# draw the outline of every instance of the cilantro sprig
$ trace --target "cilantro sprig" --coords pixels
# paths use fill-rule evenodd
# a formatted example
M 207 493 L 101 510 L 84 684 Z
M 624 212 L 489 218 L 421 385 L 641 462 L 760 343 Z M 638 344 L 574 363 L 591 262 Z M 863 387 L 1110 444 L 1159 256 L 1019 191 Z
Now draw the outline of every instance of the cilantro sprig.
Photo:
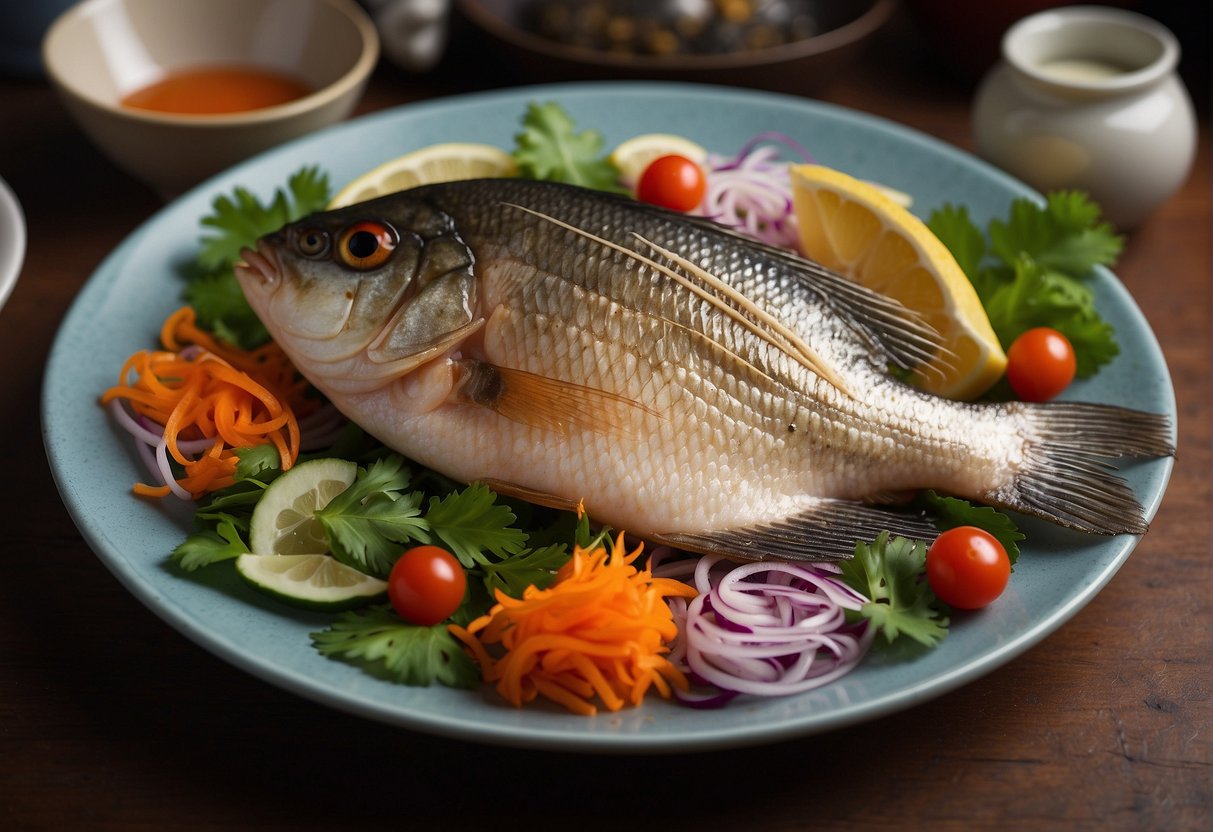
M 338 617 L 328 629 L 310 633 L 314 646 L 323 655 L 357 663 L 377 670 L 389 680 L 412 686 L 427 686 L 436 681 L 451 687 L 472 688 L 480 683 L 480 674 L 475 664 L 443 624 L 426 627 L 407 624 L 386 605 L 345 613 Z
M 562 107 L 554 102 L 541 103 L 530 102 L 522 119 L 522 129 L 515 137 L 515 147 L 512 154 L 522 176 L 526 178 L 561 182 L 606 191 L 620 191 L 617 168 L 603 153 L 604 140 L 600 133 L 590 128 L 577 132 L 575 122 Z
M 946 636 L 948 621 L 928 583 L 923 578 L 927 548 L 925 543 L 900 537 L 890 537 L 889 532 L 882 532 L 873 543 L 857 543 L 853 558 L 840 563 L 842 579 L 850 586 L 870 599 L 860 610 L 862 617 L 867 618 L 889 644 L 903 635 L 931 648 Z
M 966 208 L 946 205 L 931 214 L 927 225 L 950 250 L 975 287 L 994 330 L 1005 349 L 1025 330 L 1044 325 L 1062 332 L 1076 349 L 1078 377 L 1090 377 L 1119 353 L 1112 327 L 1097 312 L 1088 279 L 1096 266 L 1113 266 L 1125 242 L 1101 216 L 1099 207 L 1080 191 L 1059 191 L 1048 194 L 1044 206 L 1024 197 L 1013 201 L 1007 219 L 991 219 L 984 233 L 972 220 Z

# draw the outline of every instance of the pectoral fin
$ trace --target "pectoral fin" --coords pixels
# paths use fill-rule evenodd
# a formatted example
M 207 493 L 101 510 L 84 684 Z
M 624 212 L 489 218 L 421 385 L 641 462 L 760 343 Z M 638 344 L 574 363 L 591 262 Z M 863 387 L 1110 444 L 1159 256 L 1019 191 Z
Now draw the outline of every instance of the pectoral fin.
M 578 507 L 578 501 L 534 489 L 514 483 L 490 478 L 480 478 L 476 480 L 497 493 L 505 496 L 518 498 L 527 502 L 553 509 L 569 511 L 576 511 Z
M 516 369 L 500 367 L 478 360 L 467 359 L 457 362 L 462 378 L 458 388 L 459 398 L 464 402 L 486 407 L 513 421 L 552 431 L 565 437 L 575 429 L 613 435 L 628 435 L 639 426 L 638 416 L 658 414 L 640 403 L 622 396 L 595 388 Z
M 722 555 L 731 559 L 749 561 L 778 559 L 793 561 L 826 561 L 847 559 L 853 551 L 856 542 L 871 542 L 883 531 L 913 539 L 932 540 L 938 532 L 928 519 L 919 514 L 845 501 L 823 500 L 812 508 L 784 520 L 733 529 L 705 532 L 675 532 L 643 535 L 649 541 L 703 554 Z

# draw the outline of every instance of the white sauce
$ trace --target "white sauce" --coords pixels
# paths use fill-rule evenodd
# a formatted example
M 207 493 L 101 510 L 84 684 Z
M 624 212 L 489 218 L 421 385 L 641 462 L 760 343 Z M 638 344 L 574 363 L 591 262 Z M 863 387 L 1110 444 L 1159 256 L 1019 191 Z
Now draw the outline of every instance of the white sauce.
M 1041 64 L 1038 68 L 1041 73 L 1062 81 L 1087 82 L 1104 80 L 1124 74 L 1128 71 L 1125 67 L 1103 61 L 1084 59 L 1060 59 Z

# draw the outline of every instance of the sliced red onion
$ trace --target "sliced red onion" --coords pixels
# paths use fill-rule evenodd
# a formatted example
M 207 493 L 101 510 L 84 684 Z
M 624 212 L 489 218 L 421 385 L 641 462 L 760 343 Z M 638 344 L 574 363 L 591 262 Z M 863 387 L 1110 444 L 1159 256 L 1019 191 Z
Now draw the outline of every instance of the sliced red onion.
M 730 157 L 709 154 L 707 161 L 707 190 L 698 212 L 714 220 L 768 244 L 798 250 L 799 242 L 794 216 L 788 163 L 781 159 L 782 150 L 770 143 L 778 142 L 808 163 L 812 161 L 811 154 L 788 136 L 777 133 L 763 133 L 750 140 L 736 156 Z
M 864 622 L 847 622 L 846 610 L 859 610 L 868 600 L 837 578 L 837 567 L 824 564 L 797 564 L 775 561 L 737 565 L 719 557 L 703 557 L 696 561 L 671 561 L 658 557 L 653 574 L 690 580 L 700 593 L 688 603 L 671 598 L 671 606 L 680 630 L 669 658 L 702 685 L 700 689 L 679 699 L 695 707 L 719 706 L 738 694 L 769 696 L 800 693 L 831 682 L 853 669 L 865 655 L 875 632 Z M 695 565 L 689 575 L 688 562 Z

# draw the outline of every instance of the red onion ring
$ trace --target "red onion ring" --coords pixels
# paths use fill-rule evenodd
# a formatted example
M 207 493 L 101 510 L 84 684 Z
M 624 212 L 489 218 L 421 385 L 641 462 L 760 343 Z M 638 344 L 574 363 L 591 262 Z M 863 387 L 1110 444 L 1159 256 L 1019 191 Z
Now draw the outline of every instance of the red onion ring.
M 845 675 L 861 661 L 873 639 L 874 631 L 864 622 L 848 622 L 846 612 L 860 609 L 868 600 L 837 578 L 837 568 L 826 564 L 793 564 L 775 560 L 737 565 L 718 557 L 703 557 L 696 561 L 665 563 L 664 556 L 655 552 L 654 574 L 686 580 L 691 562 L 694 566 L 690 581 L 701 593 L 688 603 L 670 601 L 680 630 L 669 657 L 694 679 L 713 690 L 699 690 L 681 700 L 695 707 L 719 706 L 738 694 L 769 696 L 795 694 L 814 689 Z

